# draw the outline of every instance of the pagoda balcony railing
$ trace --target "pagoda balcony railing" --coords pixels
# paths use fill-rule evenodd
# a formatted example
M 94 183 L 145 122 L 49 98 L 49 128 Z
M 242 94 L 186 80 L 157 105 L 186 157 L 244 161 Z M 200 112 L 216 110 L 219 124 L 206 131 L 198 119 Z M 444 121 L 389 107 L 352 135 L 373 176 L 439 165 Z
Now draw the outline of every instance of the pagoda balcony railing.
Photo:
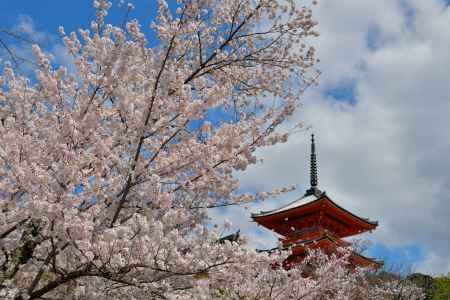
M 306 228 L 305 228 L 293 231 L 292 235 L 284 238 L 280 238 L 280 240 L 284 245 L 288 245 L 288 244 L 300 242 L 304 240 L 308 240 L 320 237 L 321 236 L 326 235 L 333 238 L 340 240 L 340 242 L 345 244 L 346 243 L 342 240 L 338 239 L 336 235 L 332 232 L 325 228 L 321 226 L 314 226 Z
M 311 226 L 313 227 L 309 227 L 301 229 L 296 229 L 291 233 L 293 233 L 292 237 L 300 237 L 300 236 L 305 234 L 306 233 L 316 232 L 321 231 L 322 227 L 318 226 Z
M 318 226 L 313 226 L 308 228 L 298 229 L 292 231 L 292 234 L 284 238 L 280 238 L 280 242 L 281 241 L 285 244 L 291 243 L 303 238 L 310 238 L 312 234 L 320 235 L 320 234 L 324 233 L 324 229 L 322 227 Z

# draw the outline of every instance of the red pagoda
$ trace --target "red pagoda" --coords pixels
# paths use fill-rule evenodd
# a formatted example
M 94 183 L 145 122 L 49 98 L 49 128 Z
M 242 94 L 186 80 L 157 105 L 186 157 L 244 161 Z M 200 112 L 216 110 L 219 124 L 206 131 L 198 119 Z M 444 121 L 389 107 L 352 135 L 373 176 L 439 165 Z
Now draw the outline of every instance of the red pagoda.
M 373 230 L 378 226 L 378 222 L 371 221 L 368 219 L 359 217 L 338 205 L 325 193 L 318 189 L 317 163 L 316 159 L 314 136 L 312 134 L 310 173 L 310 182 L 311 186 L 302 197 L 286 205 L 271 211 L 262 211 L 259 213 L 252 214 L 252 219 L 259 224 L 281 235 L 280 241 L 284 247 L 292 247 L 292 254 L 287 261 L 287 265 L 291 265 L 303 259 L 307 249 L 315 249 L 319 248 L 327 254 L 335 253 L 338 247 L 348 246 L 349 243 L 342 239 L 354 235 Z M 383 263 L 366 257 L 358 253 L 353 252 L 350 258 L 350 263 L 355 266 L 367 267 L 376 269 L 382 266 Z

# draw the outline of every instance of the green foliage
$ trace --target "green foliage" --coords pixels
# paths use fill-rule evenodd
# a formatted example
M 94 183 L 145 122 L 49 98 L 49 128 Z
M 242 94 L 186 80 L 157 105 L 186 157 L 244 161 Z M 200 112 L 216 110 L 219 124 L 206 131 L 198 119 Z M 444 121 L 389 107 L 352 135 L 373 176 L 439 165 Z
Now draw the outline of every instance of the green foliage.
M 425 300 L 432 300 L 434 295 L 435 295 L 437 289 L 437 285 L 433 277 L 432 276 L 419 273 L 414 273 L 407 276 L 407 279 L 422 289 L 425 295 Z
M 435 278 L 435 280 L 437 287 L 436 293 L 434 295 L 433 300 L 446 300 L 450 299 L 450 274 L 448 275 Z

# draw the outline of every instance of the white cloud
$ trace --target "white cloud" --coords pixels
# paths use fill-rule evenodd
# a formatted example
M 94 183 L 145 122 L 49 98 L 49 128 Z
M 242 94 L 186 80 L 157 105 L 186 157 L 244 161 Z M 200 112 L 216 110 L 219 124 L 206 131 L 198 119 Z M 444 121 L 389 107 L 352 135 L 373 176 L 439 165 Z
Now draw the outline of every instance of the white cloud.
M 27 15 L 20 15 L 17 20 L 17 23 L 8 31 L 3 33 L 2 38 L 15 55 L 15 59 L 18 64 L 18 71 L 33 78 L 35 67 L 35 56 L 31 49 L 33 44 L 38 44 L 46 53 L 51 54 L 53 64 L 57 66 L 62 65 L 68 68 L 69 71 L 74 72 L 75 69 L 73 57 L 69 53 L 63 44 L 61 38 L 39 28 L 31 17 Z M 0 63 L 11 62 L 13 61 L 6 51 L 0 59 Z
M 312 125 L 317 136 L 319 160 L 319 185 L 338 203 L 361 216 L 379 220 L 380 226 L 370 238 L 389 247 L 417 244 L 423 248 L 426 257 L 418 266 L 418 270 L 435 273 L 449 273 L 450 239 L 448 233 L 450 226 L 450 92 L 448 81 L 450 74 L 450 10 L 443 1 L 431 0 L 394 1 L 390 0 L 378 1 L 345 0 L 341 1 L 321 1 L 317 10 L 316 17 L 320 23 L 321 36 L 316 43 L 324 74 L 319 88 L 309 90 L 304 98 L 304 105 L 291 122 L 303 121 L 304 125 Z M 294 135 L 289 142 L 260 152 L 265 162 L 242 175 L 242 183 L 245 188 L 268 189 L 272 187 L 299 184 L 299 191 L 278 200 L 250 207 L 252 211 L 276 207 L 299 196 L 307 185 L 309 133 Z M 349 79 L 355 82 L 356 105 L 339 102 L 327 95 L 326 91 Z M 249 211 L 233 210 L 226 214 L 233 219 L 236 228 L 241 226 L 250 236 L 257 226 L 244 220 L 249 218 Z M 274 236 L 268 231 L 253 244 L 273 246 L 273 237 L 265 242 L 263 237 Z M 370 35 L 376 28 L 376 36 Z
M 49 43 L 53 41 L 54 37 L 47 32 L 38 30 L 34 21 L 30 16 L 26 15 L 19 15 L 17 24 L 13 28 L 13 32 L 15 32 L 34 43 Z

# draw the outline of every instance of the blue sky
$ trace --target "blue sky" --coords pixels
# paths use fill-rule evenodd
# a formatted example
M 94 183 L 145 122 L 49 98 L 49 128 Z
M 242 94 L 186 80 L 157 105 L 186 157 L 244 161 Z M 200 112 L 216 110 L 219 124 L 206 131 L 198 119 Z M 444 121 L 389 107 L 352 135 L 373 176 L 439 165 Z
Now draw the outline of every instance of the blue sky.
M 77 1 L 68 1 L 46 0 L 39 1 L 19 0 L 5 0 L 0 2 L 0 15 L 1 19 L 0 24 L 3 28 L 9 28 L 17 24 L 19 16 L 23 15 L 31 17 L 35 22 L 37 31 L 44 31 L 58 36 L 58 26 L 63 25 L 68 33 L 81 27 L 88 28 L 91 20 L 95 18 L 95 10 L 92 9 L 92 1 L 87 0 Z M 142 21 L 147 20 L 147 26 L 151 20 L 153 20 L 156 14 L 156 1 L 137 0 L 132 2 L 136 8 L 130 15 L 130 18 L 137 18 Z M 114 4 L 109 17 L 114 20 L 122 20 L 126 11 L 124 7 L 120 9 Z
M 306 127 L 311 126 L 318 136 L 320 187 L 326 190 L 333 200 L 357 214 L 380 221 L 380 227 L 372 234 L 363 237 L 374 242 L 367 255 L 384 259 L 388 265 L 411 267 L 415 270 L 433 273 L 445 273 L 450 271 L 449 259 L 450 247 L 446 230 L 450 225 L 450 203 L 447 199 L 450 194 L 449 161 L 447 156 L 450 150 L 448 129 L 450 125 L 448 119 L 449 71 L 450 56 L 447 52 L 450 47 L 450 11 L 443 0 L 401 0 L 342 0 L 339 4 L 326 1 L 318 5 L 317 14 L 321 36 L 316 43 L 321 62 L 320 67 L 323 74 L 320 86 L 307 92 L 303 100 L 304 105 L 291 122 L 303 121 Z M 273 245 L 274 239 L 271 233 L 248 222 L 250 211 L 274 208 L 292 200 L 302 194 L 307 182 L 307 166 L 309 131 L 293 137 L 289 143 L 259 152 L 266 162 L 242 175 L 242 187 L 246 190 L 261 190 L 294 184 L 300 189 L 279 199 L 245 209 L 229 209 L 213 212 L 217 218 L 230 218 L 234 223 L 234 229 L 241 228 L 255 246 Z M 54 43 L 58 43 L 58 26 L 63 24 L 67 33 L 81 27 L 88 27 L 95 14 L 90 1 L 22 0 L 2 0 L 0 4 L 0 29 L 12 29 L 22 22 L 32 22 L 35 31 L 47 35 L 48 49 L 54 49 Z M 136 8 L 129 17 L 138 18 L 146 29 L 156 14 L 155 1 L 139 0 L 133 2 Z M 115 5 L 108 20 L 122 21 L 125 11 Z M 151 46 L 158 43 L 147 28 Z

